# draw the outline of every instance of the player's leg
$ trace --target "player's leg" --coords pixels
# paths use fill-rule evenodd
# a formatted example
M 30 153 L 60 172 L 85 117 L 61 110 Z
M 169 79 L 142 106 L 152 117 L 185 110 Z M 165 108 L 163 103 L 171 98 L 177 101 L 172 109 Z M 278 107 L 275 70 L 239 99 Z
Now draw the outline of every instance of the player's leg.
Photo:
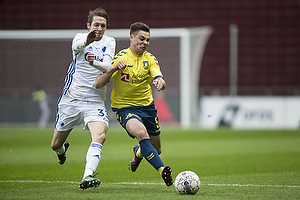
M 150 137 L 152 145 L 154 146 L 159 154 L 161 154 L 161 138 L 160 133 L 161 135 L 161 129 L 159 125 L 159 121 L 157 116 L 157 112 L 155 108 L 154 104 L 151 105 L 144 109 L 145 116 L 148 116 L 144 118 L 144 123 L 148 131 L 148 133 Z M 165 182 L 165 183 L 167 186 L 171 186 L 173 183 L 172 175 L 172 171 L 170 167 L 166 165 L 159 168 L 157 170 L 162 177 Z
M 150 135 L 151 144 L 154 146 L 160 156 L 161 152 L 161 138 L 160 134 L 158 135 Z M 164 168 L 164 166 L 160 167 L 158 170 L 159 174 L 162 174 L 162 172 Z
M 103 122 L 96 121 L 98 122 L 89 122 L 88 125 L 91 135 L 92 141 L 87 152 L 86 157 L 86 164 L 85 171 L 83 177 L 85 177 L 93 174 L 96 170 L 101 159 L 102 147 L 106 139 L 106 133 L 108 128 L 106 124 Z
M 139 148 L 141 153 L 145 158 L 159 173 L 161 175 L 167 186 L 171 186 L 173 184 L 171 167 L 167 166 L 164 166 L 162 161 L 160 157 L 159 156 L 158 152 L 151 143 L 150 138 L 145 127 L 138 119 L 134 118 L 133 118 L 128 121 L 127 120 L 126 128 L 128 132 L 139 140 L 140 148 Z M 153 140 L 153 144 L 160 150 L 161 149 L 160 140 L 160 134 L 155 136 L 151 136 Z M 132 162 L 131 164 L 131 169 L 132 167 Z
M 80 112 L 77 108 L 77 104 L 79 104 L 79 102 L 74 101 L 71 99 L 67 97 L 63 96 L 59 101 L 56 116 L 55 128 L 51 144 L 51 147 L 57 154 L 58 159 L 60 164 L 64 164 L 65 161 L 67 157 L 66 153 L 67 148 L 68 150 L 69 144 L 66 140 L 70 133 L 73 128 L 76 127 L 82 123 L 83 118 Z M 70 104 L 71 100 L 74 103 Z
M 163 164 L 159 156 L 157 151 L 153 146 L 151 143 L 150 138 L 147 132 L 146 128 L 139 120 L 135 118 L 131 118 L 131 119 L 127 121 L 126 125 L 126 129 L 132 136 L 137 138 L 139 142 L 140 146 L 140 151 L 144 158 L 156 169 L 158 169 L 163 166 Z
M 151 144 L 152 144 L 157 151 L 160 156 L 161 152 L 161 136 L 160 134 L 158 135 L 150 135 Z
M 85 130 L 88 126 L 90 132 L 92 141 L 88 149 L 86 156 L 86 164 L 84 172 L 82 181 L 79 183 L 79 187 L 84 190 L 90 187 L 95 187 L 99 186 L 101 182 L 99 179 L 95 178 L 93 174 L 95 173 L 99 164 L 101 157 L 102 147 L 106 139 L 106 133 L 108 129 L 108 118 L 106 110 L 104 107 L 92 104 L 85 109 L 87 114 L 85 118 Z
M 165 182 L 167 186 L 171 186 L 173 184 L 172 175 L 172 171 L 170 167 L 168 166 L 163 166 L 158 169 L 157 170 L 162 177 Z M 161 139 L 160 134 L 158 135 L 150 135 L 152 145 L 156 148 L 159 154 L 161 154 Z
M 96 121 L 94 122 L 90 122 L 87 124 L 91 134 L 92 141 L 87 152 L 86 157 L 86 164 L 84 173 L 82 181 L 79 183 L 79 187 L 83 190 L 84 190 L 90 187 L 96 187 L 100 185 L 101 181 L 93 176 L 99 164 L 101 158 L 102 148 L 102 147 L 106 139 L 107 125 L 103 122 Z
M 51 147 L 57 154 L 59 164 L 63 165 L 67 157 L 66 154 L 66 152 L 69 146 L 69 144 L 66 140 L 72 129 L 71 130 L 63 131 L 54 130 L 53 139 L 52 137 Z

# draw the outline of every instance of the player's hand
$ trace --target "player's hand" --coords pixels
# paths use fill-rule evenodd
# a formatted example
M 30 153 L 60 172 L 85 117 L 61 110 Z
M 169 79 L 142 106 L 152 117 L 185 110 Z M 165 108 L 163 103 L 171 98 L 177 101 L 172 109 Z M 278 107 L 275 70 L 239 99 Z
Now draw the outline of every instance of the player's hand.
M 93 64 L 95 56 L 93 53 L 88 53 L 87 56 L 87 60 L 89 63 L 89 65 L 93 66 Z
M 158 91 L 164 90 L 166 86 L 166 84 L 163 78 L 161 77 L 159 77 L 153 80 L 153 85 L 155 86 Z
M 86 46 L 95 41 L 95 38 L 98 30 L 95 29 L 95 30 L 90 31 L 86 39 L 85 44 Z
M 121 61 L 118 62 L 114 67 L 115 70 L 121 70 L 123 73 L 123 71 L 126 67 L 126 63 L 125 62 L 121 60 Z

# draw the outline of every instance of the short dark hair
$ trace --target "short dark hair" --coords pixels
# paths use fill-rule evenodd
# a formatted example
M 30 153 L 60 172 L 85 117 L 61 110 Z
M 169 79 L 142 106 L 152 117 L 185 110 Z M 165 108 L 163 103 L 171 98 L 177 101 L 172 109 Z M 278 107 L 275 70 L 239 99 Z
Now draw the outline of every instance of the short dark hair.
M 149 26 L 144 23 L 140 22 L 137 22 L 133 23 L 130 27 L 130 34 L 131 34 L 135 35 L 136 33 L 137 32 L 141 30 L 147 32 L 151 33 L 150 32 L 150 30 Z
M 106 11 L 102 8 L 97 8 L 94 10 L 90 10 L 89 13 L 87 21 L 88 23 L 92 24 L 93 20 L 94 15 L 95 16 L 99 16 L 102 17 L 106 19 L 106 26 L 110 25 L 109 24 L 109 17 Z

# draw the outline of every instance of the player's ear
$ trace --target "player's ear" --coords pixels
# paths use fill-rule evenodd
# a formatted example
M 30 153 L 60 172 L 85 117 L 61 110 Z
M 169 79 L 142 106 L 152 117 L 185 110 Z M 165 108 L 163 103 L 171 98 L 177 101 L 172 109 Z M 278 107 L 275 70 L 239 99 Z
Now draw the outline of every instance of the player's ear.
M 87 22 L 86 25 L 87 25 L 87 29 L 89 29 L 89 31 L 91 26 L 89 22 Z
M 134 37 L 134 35 L 132 34 L 130 34 L 130 40 L 131 42 Z

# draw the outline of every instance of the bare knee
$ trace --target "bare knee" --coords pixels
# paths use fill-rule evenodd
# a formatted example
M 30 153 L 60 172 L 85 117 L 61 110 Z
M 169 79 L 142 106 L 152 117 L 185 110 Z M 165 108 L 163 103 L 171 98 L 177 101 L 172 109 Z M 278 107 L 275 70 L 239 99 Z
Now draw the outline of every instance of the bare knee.
M 99 143 L 102 144 L 106 141 L 106 133 L 105 132 L 103 133 L 99 136 Z
M 104 131 L 102 132 L 98 132 L 100 133 L 94 134 L 92 136 L 92 142 L 96 142 L 101 144 L 105 144 L 104 143 L 106 140 L 106 132 Z
M 90 122 L 86 125 L 88 125 L 90 132 L 92 140 L 92 142 L 96 142 L 101 144 L 103 145 L 106 139 L 106 133 L 108 128 L 106 124 L 103 122 Z
M 141 140 L 149 138 L 147 131 L 143 130 L 139 130 L 139 131 L 135 133 L 135 137 L 139 140 L 137 141 L 141 141 Z

